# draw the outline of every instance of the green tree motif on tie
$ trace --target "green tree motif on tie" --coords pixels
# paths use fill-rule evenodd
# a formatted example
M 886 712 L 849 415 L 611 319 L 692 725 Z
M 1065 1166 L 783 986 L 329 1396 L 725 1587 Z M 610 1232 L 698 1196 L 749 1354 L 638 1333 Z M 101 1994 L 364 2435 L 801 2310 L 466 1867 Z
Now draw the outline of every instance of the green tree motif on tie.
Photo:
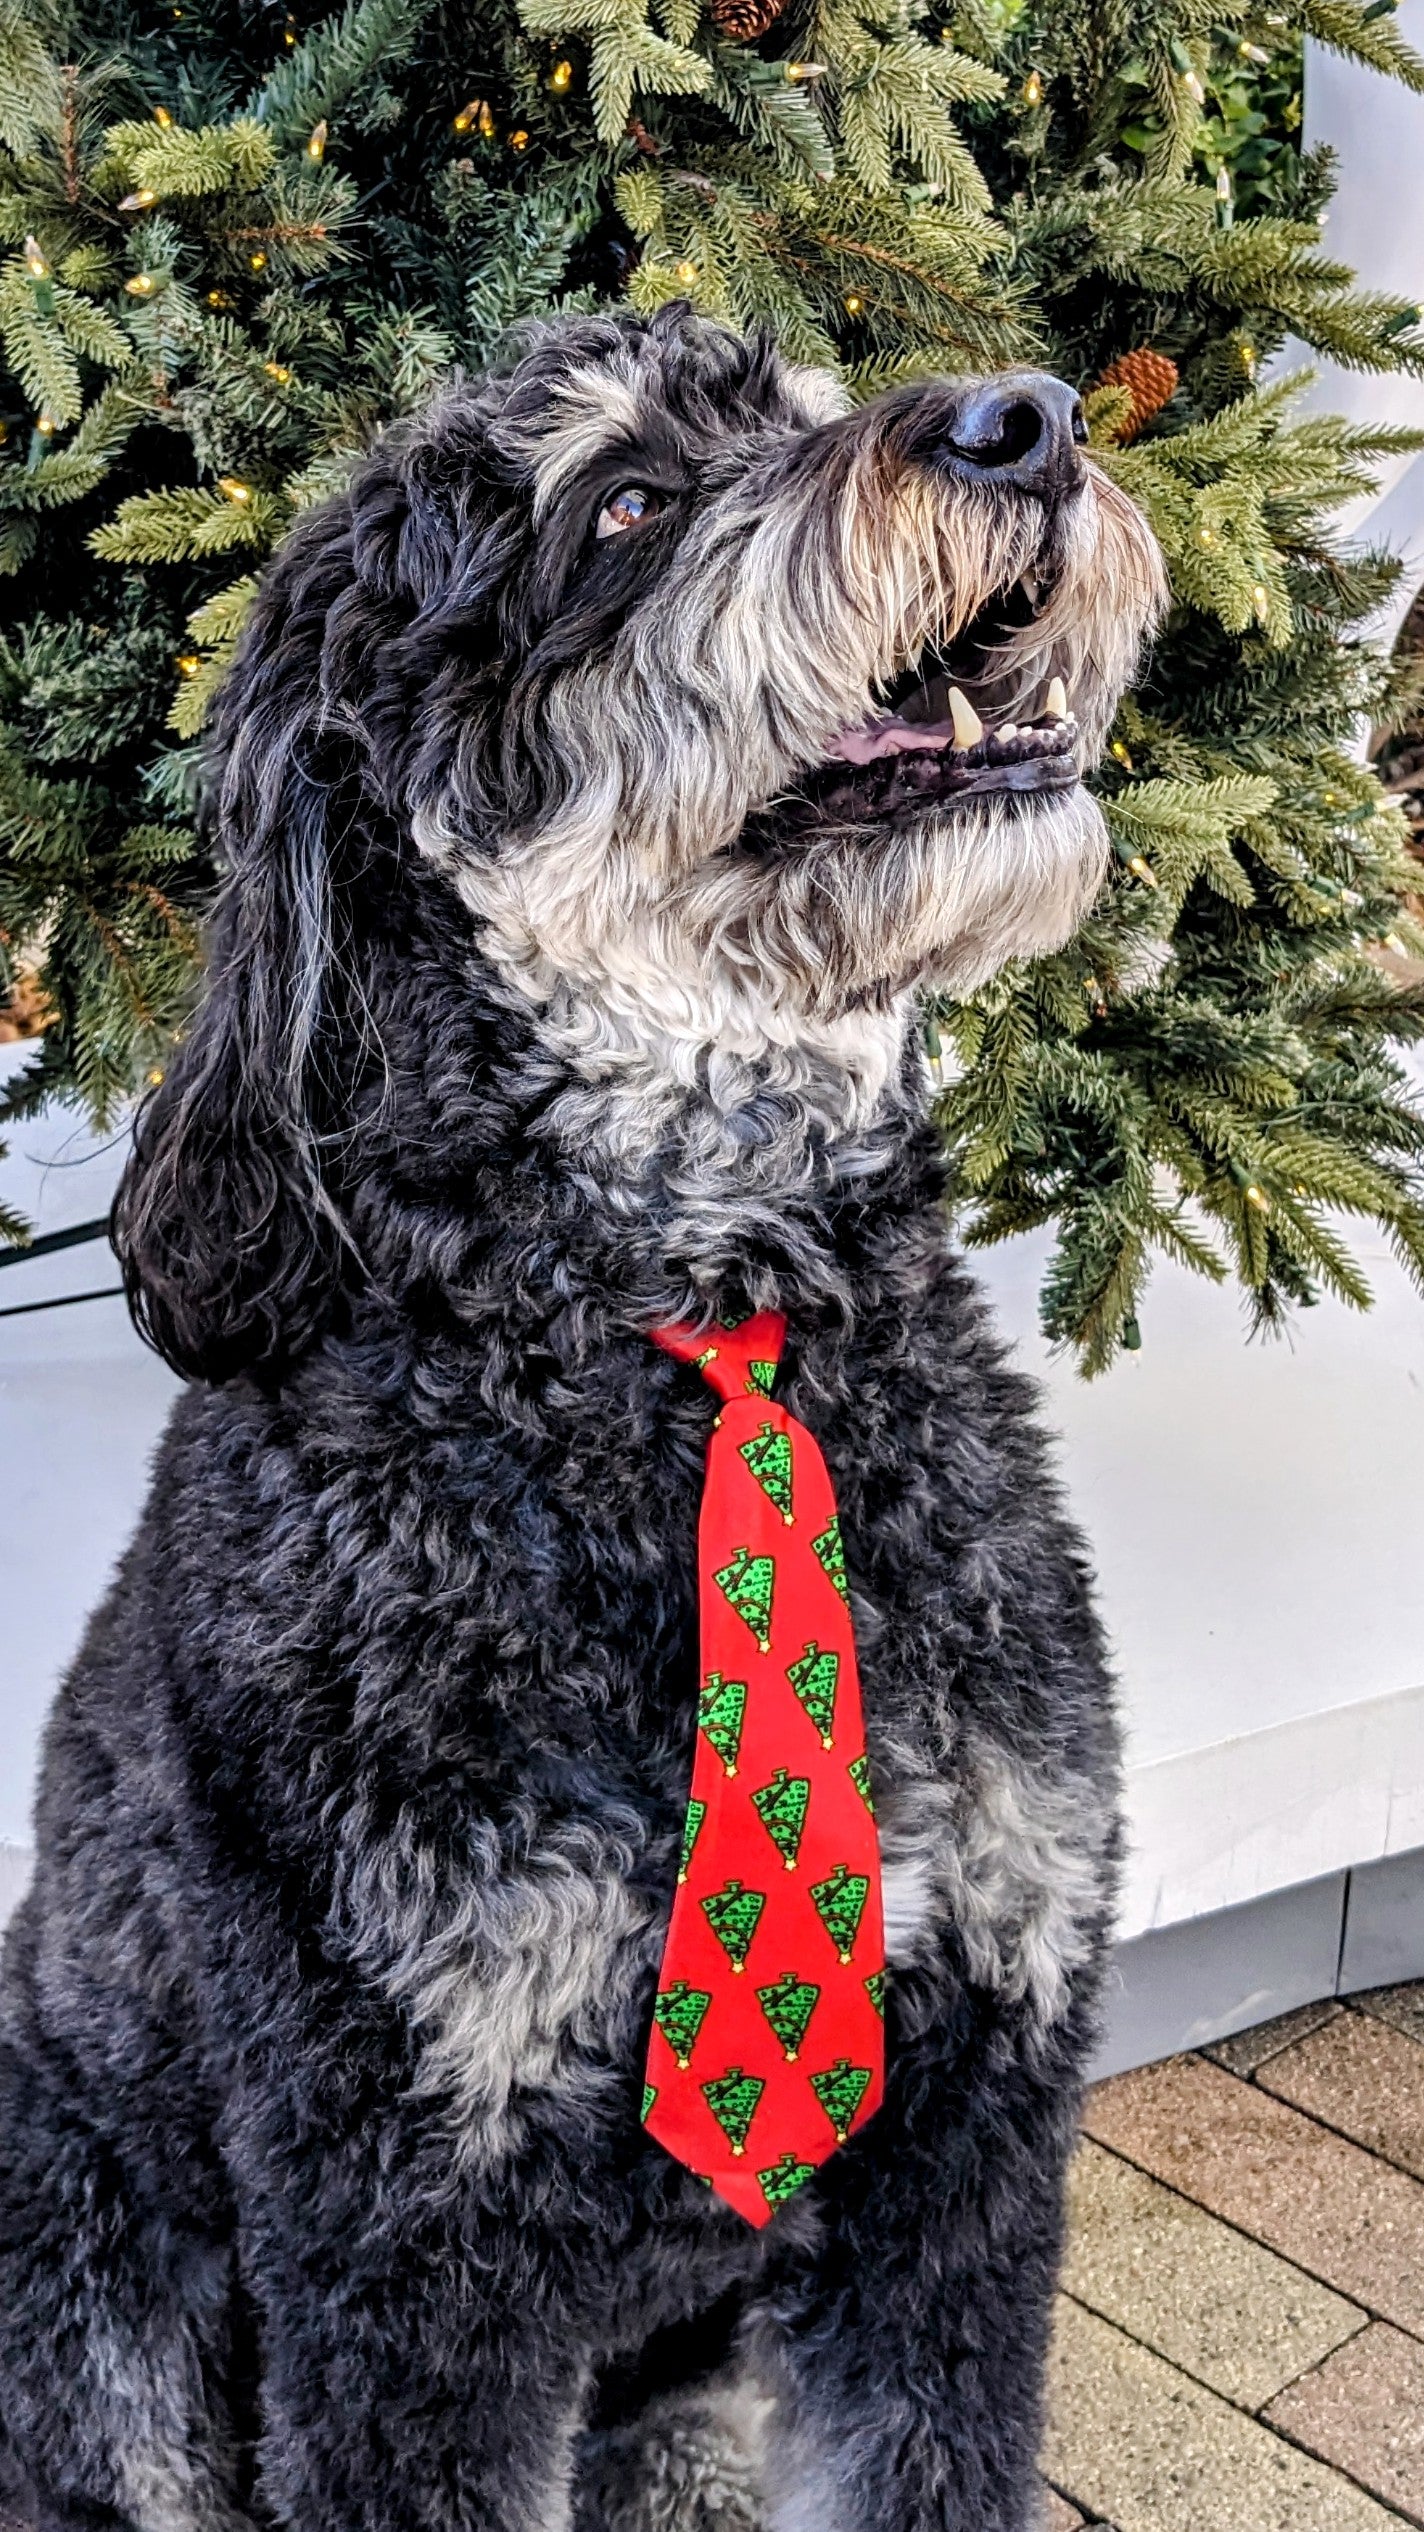
M 641 2113 L 641 2120 L 645 2123 L 658 2098 L 658 2087 L 650 2083 L 645 2083 L 643 2089 Z
M 679 1980 L 657 1995 L 654 2008 L 655 2019 L 669 2042 L 679 2067 L 684 2070 L 688 2067 L 697 2038 L 712 2002 L 711 1992 L 691 1988 L 687 1981 Z
M 852 2065 L 846 2057 L 840 2057 L 831 2068 L 810 2077 L 811 2086 L 833 2127 L 838 2143 L 843 2143 L 872 2079 L 871 2069 Z
M 756 1394 L 768 1397 L 772 1394 L 777 1368 L 775 1360 L 753 1359 L 748 1363 L 748 1389 Z
M 786 1675 L 820 1736 L 823 1748 L 829 1750 L 833 1744 L 833 1731 L 840 1658 L 834 1651 L 822 1651 L 814 1639 L 806 1642 L 802 1657 L 788 1668 Z
M 842 1965 L 849 1965 L 869 1889 L 867 1876 L 853 1873 L 842 1863 L 822 1882 L 812 1885 L 811 1896 L 828 1934 L 835 1945 Z
M 774 1581 L 774 1559 L 768 1555 L 753 1556 L 745 1546 L 738 1546 L 728 1564 L 717 1571 L 713 1579 L 731 1606 L 749 1627 L 763 1655 L 770 1650 L 770 1631 Z
M 815 2166 L 797 2159 L 789 2150 L 782 2155 L 776 2164 L 758 2172 L 758 2180 L 773 2212 L 779 2207 L 814 2175 Z
M 720 1759 L 729 1778 L 735 1778 L 748 1695 L 747 1682 L 726 1680 L 720 1672 L 712 1671 L 708 1676 L 699 1698 L 699 1726 Z
M 810 1800 L 810 1781 L 803 1777 L 792 1778 L 786 1768 L 780 1766 L 769 1783 L 753 1792 L 752 1801 L 787 1870 L 795 1871 Z
M 848 1588 L 841 1531 L 838 1515 L 833 1515 L 828 1527 L 812 1543 L 813 1551 L 841 1598 L 848 1601 Z
M 798 1978 L 794 1972 L 788 1970 L 774 1983 L 757 1989 L 757 1995 L 768 2022 L 784 2053 L 787 2063 L 796 2064 L 800 2049 L 821 1994 L 821 1987 Z
M 793 1453 L 789 1435 L 764 1422 L 758 1434 L 739 1446 L 741 1457 L 788 1527 L 793 1525 Z
M 686 1882 L 699 1835 L 707 1812 L 707 1804 L 694 1798 L 689 1800 L 684 1825 L 677 1880 L 680 1885 Z
M 703 2083 L 702 2090 L 714 2117 L 726 2136 L 733 2156 L 740 2158 L 745 2152 L 746 2140 L 758 2105 L 766 2087 L 762 2078 L 744 2073 L 739 2066 L 733 2066 L 722 2076 Z
M 885 1993 L 886 1974 L 884 1970 L 877 1970 L 865 1979 L 864 1984 L 866 1992 L 875 2010 L 883 2020 L 885 2009 L 884 2001 Z
M 713 1933 L 727 1955 L 734 1974 L 741 1974 L 766 1902 L 765 1893 L 745 1888 L 739 1879 L 733 1877 L 718 1891 L 703 1899 L 701 1903 Z
M 875 1809 L 868 1756 L 862 1755 L 848 1763 L 847 1771 L 855 1788 L 871 1815 L 875 1817 Z

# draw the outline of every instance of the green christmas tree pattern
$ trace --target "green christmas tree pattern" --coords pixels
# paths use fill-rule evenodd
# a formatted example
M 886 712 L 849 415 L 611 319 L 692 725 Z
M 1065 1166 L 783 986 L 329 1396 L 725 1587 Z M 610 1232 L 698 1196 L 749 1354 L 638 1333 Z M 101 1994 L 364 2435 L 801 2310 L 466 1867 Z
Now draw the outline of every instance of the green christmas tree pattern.
M 864 1981 L 865 1990 L 876 2012 L 883 2020 L 885 2011 L 885 1995 L 886 1973 L 883 1969 L 871 1973 Z
M 701 2088 L 714 2117 L 727 2137 L 733 2156 L 739 2158 L 744 2154 L 747 2136 L 758 2105 L 766 2088 L 764 2079 L 744 2073 L 740 2066 L 732 2066 L 721 2077 L 704 2081 Z
M 798 2160 L 792 2152 L 786 2151 L 775 2165 L 758 2171 L 757 2177 L 771 2209 L 775 2211 L 815 2174 L 815 2165 Z
M 756 1989 L 758 1999 L 774 2034 L 783 2050 L 787 2063 L 795 2063 L 821 1993 L 820 1986 L 799 1979 L 793 1971 L 787 1971 L 774 1983 Z
M 810 2076 L 812 2089 L 831 2122 L 838 2143 L 843 2143 L 872 2079 L 872 2069 L 853 2065 L 842 2055 L 830 2069 Z
M 703 1373 L 711 1363 L 718 1359 L 719 1349 L 715 1346 L 710 1346 L 694 1359 L 693 1367 Z
M 641 2120 L 645 2124 L 658 2098 L 658 2087 L 650 2083 L 645 2083 L 643 2089 Z
M 869 1889 L 867 1876 L 850 1872 L 847 1866 L 840 1863 L 826 1879 L 812 1886 L 810 1894 L 828 1934 L 835 1945 L 842 1965 L 849 1965 Z
M 774 1586 L 774 1560 L 768 1555 L 752 1556 L 746 1546 L 737 1548 L 730 1562 L 716 1572 L 714 1579 L 731 1606 L 749 1627 L 763 1653 L 769 1652 L 772 1602 Z
M 698 1839 L 707 1813 L 707 1803 L 694 1798 L 689 1800 L 684 1825 L 677 1880 L 680 1885 L 686 1882 Z
M 812 1543 L 813 1551 L 841 1598 L 848 1601 L 848 1590 L 843 1547 L 838 1514 L 833 1514 L 827 1528 Z
M 856 1790 L 872 1817 L 876 1816 L 868 1756 L 862 1755 L 848 1763 L 847 1771 Z
M 752 1801 L 787 1870 L 795 1870 L 809 1806 L 811 1788 L 809 1778 L 791 1777 L 786 1767 L 778 1767 L 771 1782 L 752 1792 Z
M 654 2007 L 655 2020 L 667 2039 L 680 2068 L 687 2069 L 700 2030 L 713 2000 L 710 1992 L 694 1989 L 684 1980 L 677 1980 L 667 1989 L 658 1993 Z
M 790 1435 L 764 1422 L 755 1436 L 739 1446 L 739 1454 L 788 1527 L 793 1525 L 793 1455 Z
M 699 1698 L 699 1726 L 722 1762 L 728 1778 L 735 1778 L 748 1696 L 747 1682 L 726 1679 L 716 1670 L 709 1673 Z
M 771 1397 L 778 1366 L 774 1360 L 753 1359 L 748 1362 L 748 1393 Z
M 829 1750 L 832 1746 L 840 1656 L 833 1651 L 822 1651 L 813 1638 L 806 1643 L 802 1657 L 788 1668 L 786 1675 L 821 1738 L 823 1748 Z
M 726 1953 L 734 1974 L 740 1975 L 766 1903 L 765 1893 L 744 1888 L 740 1880 L 733 1877 L 718 1891 L 703 1899 L 701 1903 L 714 1935 Z

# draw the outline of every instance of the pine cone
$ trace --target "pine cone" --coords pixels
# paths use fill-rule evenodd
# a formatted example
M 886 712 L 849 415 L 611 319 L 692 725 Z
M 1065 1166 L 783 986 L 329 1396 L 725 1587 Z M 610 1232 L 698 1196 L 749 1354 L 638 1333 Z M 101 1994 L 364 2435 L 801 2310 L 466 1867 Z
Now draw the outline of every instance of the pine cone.
M 726 40 L 737 43 L 751 43 L 766 34 L 782 13 L 786 0 L 710 0 L 711 15 L 719 31 Z
M 53 1023 L 57 1015 L 45 1000 L 38 978 L 32 971 L 24 971 L 16 979 L 11 999 L 0 1007 L 0 1044 L 22 1041 L 44 1033 Z
M 1169 357 L 1148 347 L 1140 347 L 1106 366 L 1093 383 L 1098 388 L 1127 388 L 1132 398 L 1132 412 L 1118 432 L 1120 442 L 1129 443 L 1168 402 L 1179 385 L 1179 369 Z

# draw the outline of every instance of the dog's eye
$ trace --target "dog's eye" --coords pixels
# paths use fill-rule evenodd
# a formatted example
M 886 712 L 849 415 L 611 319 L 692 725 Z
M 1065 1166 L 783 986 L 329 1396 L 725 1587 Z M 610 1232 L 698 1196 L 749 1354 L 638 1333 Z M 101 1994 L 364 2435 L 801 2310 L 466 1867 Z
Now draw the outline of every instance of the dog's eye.
M 658 496 L 641 486 L 628 486 L 619 491 L 600 511 L 595 536 L 600 540 L 623 533 L 656 513 L 661 504 Z

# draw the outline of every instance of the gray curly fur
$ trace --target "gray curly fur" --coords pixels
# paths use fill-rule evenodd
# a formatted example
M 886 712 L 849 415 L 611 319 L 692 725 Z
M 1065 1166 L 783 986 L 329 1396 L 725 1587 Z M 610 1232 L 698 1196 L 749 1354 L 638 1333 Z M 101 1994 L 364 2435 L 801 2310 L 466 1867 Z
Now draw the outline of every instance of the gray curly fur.
M 1082 860 L 1053 924 L 1097 868 L 1093 823 L 975 825 L 970 811 L 831 821 L 813 841 L 820 881 L 785 914 L 803 865 L 749 826 L 867 687 L 866 592 L 886 585 L 886 537 L 941 536 L 940 581 L 1043 547 L 1092 612 L 1111 559 L 1063 499 L 967 492 L 936 466 L 959 389 L 928 387 L 843 416 L 773 357 L 673 313 L 548 328 L 497 379 L 457 391 L 297 530 L 266 580 L 221 712 L 213 811 L 228 866 L 206 1004 L 141 1123 L 115 1226 L 139 1323 L 193 1382 L 174 1411 L 139 1530 L 57 1701 L 45 1750 L 35 1883 L 7 1938 L 0 2023 L 0 2413 L 7 2492 L 48 2532 L 1028 2532 L 1060 2199 L 1111 1902 L 1117 1758 L 1099 1631 L 1022 1379 L 1008 1369 L 942 1226 L 945 1183 L 913 1032 L 914 987 L 953 962 L 957 910 L 1024 949 L 1050 929 L 1009 848 Z M 779 1393 L 823 1441 L 843 1513 L 894 1924 L 885 2107 L 759 2234 L 645 2138 L 638 2089 L 690 1768 L 696 1681 L 695 1528 L 711 1396 L 647 1338 L 660 1320 L 776 1304 L 792 1328 Z M 754 568 L 769 651 L 725 718 L 735 660 L 698 682 Z M 646 534 L 600 546 L 590 524 L 618 482 L 653 477 L 667 504 Z M 884 511 L 865 547 L 824 536 L 874 464 Z M 803 600 L 800 701 L 772 690 L 799 577 Z M 1141 630 L 1153 567 L 1139 532 L 1137 577 L 1105 593 Z M 972 855 L 976 833 L 1004 864 L 998 913 Z M 582 884 L 554 903 L 561 852 L 578 829 Z M 655 818 L 644 780 L 660 732 L 667 779 Z

